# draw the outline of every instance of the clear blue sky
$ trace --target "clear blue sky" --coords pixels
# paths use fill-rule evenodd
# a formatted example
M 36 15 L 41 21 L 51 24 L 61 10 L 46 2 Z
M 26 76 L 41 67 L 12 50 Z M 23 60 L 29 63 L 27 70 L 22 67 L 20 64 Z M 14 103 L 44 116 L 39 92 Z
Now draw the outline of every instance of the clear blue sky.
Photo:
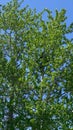
M 28 3 L 29 7 L 33 8 L 31 9 L 35 8 L 38 10 L 36 11 L 41 11 L 45 8 L 46 8 L 50 9 L 54 14 L 55 9 L 58 9 L 59 11 L 63 8 L 65 8 L 67 11 L 66 16 L 67 14 L 68 19 L 67 20 L 67 24 L 71 23 L 72 21 L 73 23 L 73 0 L 24 0 L 24 2 L 23 6 L 27 5 Z M 0 4 L 5 4 L 11 0 L 0 0 Z
M 36 8 L 38 12 L 39 11 L 40 11 L 44 9 L 45 8 L 47 8 L 53 11 L 54 13 L 55 9 L 62 10 L 60 9 L 65 8 L 67 10 L 67 14 L 69 21 L 68 19 L 69 23 L 73 21 L 73 0 L 24 0 L 24 5 L 28 5 L 27 4 L 32 8 Z M 0 4 L 5 4 L 11 0 L 0 0 Z

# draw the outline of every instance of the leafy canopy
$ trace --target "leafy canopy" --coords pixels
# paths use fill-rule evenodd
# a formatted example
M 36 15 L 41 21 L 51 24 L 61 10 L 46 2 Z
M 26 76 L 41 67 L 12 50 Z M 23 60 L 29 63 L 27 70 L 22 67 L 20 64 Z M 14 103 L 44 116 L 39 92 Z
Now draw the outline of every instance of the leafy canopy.
M 67 10 L 63 9 L 59 12 L 56 9 L 54 17 L 51 11 L 45 8 L 41 13 L 37 13 L 35 9 L 33 10 L 28 7 L 28 6 L 21 8 L 22 0 L 20 3 L 16 0 L 14 0 L 4 5 L 2 5 L 0 15 L 0 129 L 7 130 L 28 130 L 29 127 L 32 130 L 72 130 L 73 128 L 73 112 L 72 114 L 73 108 L 73 40 L 67 37 L 69 33 L 73 33 L 73 23 L 70 24 L 70 26 L 67 26 L 66 21 L 67 17 L 65 15 Z M 47 13 L 47 20 L 43 20 L 43 13 Z

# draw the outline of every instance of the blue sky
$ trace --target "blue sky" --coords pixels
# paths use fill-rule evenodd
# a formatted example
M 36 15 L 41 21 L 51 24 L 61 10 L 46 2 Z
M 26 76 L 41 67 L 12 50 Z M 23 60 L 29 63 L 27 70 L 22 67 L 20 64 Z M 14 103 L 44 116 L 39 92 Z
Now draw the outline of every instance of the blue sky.
M 23 3 L 24 6 L 28 4 L 31 8 L 35 8 L 38 10 L 36 11 L 41 11 L 45 8 L 47 8 L 53 11 L 54 13 L 55 9 L 58 9 L 59 11 L 63 8 L 65 8 L 67 11 L 68 22 L 71 23 L 73 20 L 73 0 L 24 0 L 24 5 Z M 0 0 L 0 4 L 5 4 L 11 0 Z
M 63 8 L 64 8 L 68 11 L 67 12 L 66 14 L 68 18 L 67 21 L 68 26 L 72 21 L 73 23 L 73 0 L 24 0 L 24 2 L 22 6 L 24 6 L 28 4 L 30 8 L 31 6 L 32 9 L 36 8 L 38 12 L 44 10 L 42 9 L 46 8 L 50 9 L 54 14 L 55 9 L 58 9 L 59 11 Z M 0 4 L 5 4 L 11 0 L 0 0 Z

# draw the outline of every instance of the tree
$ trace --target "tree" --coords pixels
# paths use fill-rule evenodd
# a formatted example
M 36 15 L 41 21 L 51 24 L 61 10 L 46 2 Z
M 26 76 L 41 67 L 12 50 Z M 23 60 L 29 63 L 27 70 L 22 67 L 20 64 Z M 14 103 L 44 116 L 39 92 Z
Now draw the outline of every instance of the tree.
M 0 49 L 0 86 L 0 128 L 4 130 L 28 130 L 28 128 L 32 130 L 69 130 L 73 129 L 73 115 L 72 117 L 73 105 L 72 103 L 73 99 L 73 82 L 72 84 L 73 78 L 73 40 L 67 37 L 68 34 L 73 32 L 73 22 L 68 27 L 65 21 L 68 18 L 64 15 L 66 14 L 66 10 L 62 9 L 59 13 L 56 9 L 54 17 L 49 9 L 44 9 L 41 13 L 37 13 L 36 10 L 33 10 L 28 7 L 21 8 L 21 4 L 16 0 L 14 0 L 1 7 L 0 22 L 0 44 L 1 42 Z M 47 20 L 43 20 L 43 13 L 47 13 Z

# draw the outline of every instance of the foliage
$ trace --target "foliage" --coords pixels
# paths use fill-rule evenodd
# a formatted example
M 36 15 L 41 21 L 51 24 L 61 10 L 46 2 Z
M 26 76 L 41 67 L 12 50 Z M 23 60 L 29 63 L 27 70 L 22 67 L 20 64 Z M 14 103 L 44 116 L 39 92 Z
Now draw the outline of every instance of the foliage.
M 73 129 L 73 115 L 72 117 L 73 105 L 72 103 L 73 99 L 73 47 L 73 43 L 72 39 L 67 38 L 68 34 L 73 33 L 73 23 L 70 24 L 70 26 L 67 26 L 66 21 L 67 17 L 65 16 L 66 10 L 62 9 L 59 13 L 56 9 L 54 17 L 49 9 L 44 9 L 41 13 L 37 13 L 36 10 L 33 10 L 28 7 L 21 8 L 21 4 L 17 0 L 13 0 L 1 8 L 0 21 L 0 129 L 7 130 L 28 130 L 29 127 L 32 130 L 69 130 Z M 43 13 L 47 13 L 47 20 L 43 20 Z

